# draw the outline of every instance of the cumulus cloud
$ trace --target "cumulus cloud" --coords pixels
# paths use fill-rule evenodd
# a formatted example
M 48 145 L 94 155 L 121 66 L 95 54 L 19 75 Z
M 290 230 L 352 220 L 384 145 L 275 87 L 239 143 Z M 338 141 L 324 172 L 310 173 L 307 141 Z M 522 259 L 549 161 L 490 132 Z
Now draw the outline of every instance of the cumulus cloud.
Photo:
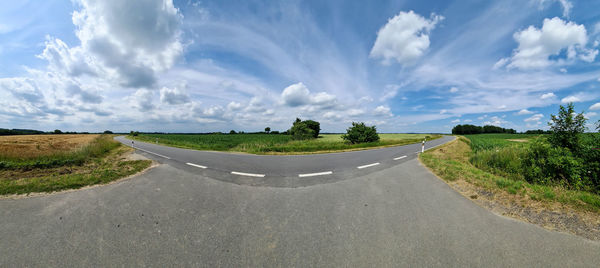
M 241 109 L 242 108 L 242 104 L 234 101 L 230 102 L 227 106 L 227 110 L 232 111 L 237 111 Z
M 497 116 L 493 116 L 489 118 L 489 121 L 484 122 L 484 125 L 491 125 L 498 126 L 502 126 L 508 123 L 508 122 L 501 118 Z
M 562 103 L 581 102 L 581 99 L 577 98 L 579 97 L 573 96 L 568 96 L 562 99 L 561 100 Z
M 382 59 L 382 64 L 389 65 L 394 60 L 403 65 L 410 65 L 423 55 L 430 45 L 429 34 L 435 27 L 438 22 L 445 18 L 435 14 L 431 14 L 430 19 L 425 18 L 411 11 L 407 12 L 402 12 L 392 18 L 378 31 L 376 40 L 370 53 L 371 58 Z
M 539 0 L 540 6 L 542 7 L 546 6 L 546 4 L 554 2 L 558 2 L 561 6 L 563 10 L 563 12 L 562 16 L 568 18 L 572 8 L 573 8 L 573 5 L 571 1 L 567 0 Z
M 85 74 L 102 77 L 110 81 L 118 81 L 119 85 L 132 88 L 153 87 L 156 81 L 156 72 L 164 71 L 172 66 L 183 51 L 183 46 L 180 40 L 180 34 L 181 16 L 170 0 L 134 1 L 106 0 L 75 0 L 80 9 L 73 12 L 72 19 L 76 27 L 76 34 L 82 44 L 71 48 L 58 38 L 48 37 L 44 51 L 39 57 L 48 60 L 51 69 L 64 72 L 69 75 L 76 77 Z
M 599 115 L 595 112 L 588 112 L 584 114 L 584 117 L 589 120 L 590 118 Z
M 189 103 L 190 102 L 190 98 L 188 94 L 182 90 L 178 88 L 173 88 L 163 87 L 160 91 L 160 102 L 168 104 L 173 105 Z
M 590 106 L 589 109 L 590 110 L 600 110 L 600 102 L 598 103 L 596 103 Z
M 526 109 L 524 109 L 520 110 L 517 114 L 518 115 L 523 115 L 532 114 L 533 112 Z
M 452 120 L 451 123 L 460 123 L 460 119 L 454 119 L 456 120 Z
M 320 92 L 316 94 L 312 94 L 306 86 L 302 82 L 298 82 L 300 83 L 293 84 L 285 88 L 281 94 L 281 97 L 285 105 L 292 107 L 306 106 L 307 109 L 312 110 L 323 108 L 329 108 L 333 107 L 337 105 L 337 99 L 335 95 L 330 94 L 326 92 Z
M 536 115 L 532 115 L 532 116 L 525 119 L 524 118 L 524 122 L 540 121 L 544 116 L 542 115 L 544 114 L 534 114 Z
M 374 109 L 374 113 L 375 115 L 386 116 L 393 116 L 393 115 L 390 108 L 386 106 L 380 105 L 382 106 L 378 106 Z
M 516 68 L 524 70 L 537 69 L 543 68 L 559 62 L 565 63 L 565 60 L 574 60 L 578 57 L 583 60 L 588 61 L 593 61 L 598 52 L 597 50 L 584 48 L 588 41 L 587 32 L 584 25 L 579 25 L 573 22 L 567 22 L 557 17 L 550 19 L 544 19 L 542 29 L 531 26 L 524 30 L 515 33 L 513 37 L 519 44 L 509 59 L 502 59 L 494 65 L 497 67 L 508 63 L 507 68 Z M 549 59 L 552 57 L 558 57 L 562 51 L 566 51 L 566 59 L 563 58 L 556 60 Z
M 153 92 L 149 90 L 145 89 L 138 89 L 131 97 L 130 95 L 130 100 L 137 109 L 143 112 L 152 111 L 155 107 L 153 103 Z
M 540 99 L 544 100 L 547 99 L 555 98 L 557 96 L 553 93 L 544 93 L 546 94 L 542 94 L 540 97 Z
M 81 89 L 81 87 L 77 85 L 73 84 L 72 84 L 67 87 L 66 91 L 70 94 L 79 96 L 81 101 L 85 103 L 90 103 L 97 104 L 102 102 L 103 98 L 99 95 L 92 92 Z
M 455 93 L 459 91 L 457 87 L 451 87 L 449 91 L 452 93 Z

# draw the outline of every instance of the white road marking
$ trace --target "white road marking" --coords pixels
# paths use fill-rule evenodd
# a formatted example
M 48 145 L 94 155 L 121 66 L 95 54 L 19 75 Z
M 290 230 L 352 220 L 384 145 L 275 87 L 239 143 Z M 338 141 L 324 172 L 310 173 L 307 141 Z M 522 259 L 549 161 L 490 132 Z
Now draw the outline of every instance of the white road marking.
M 392 160 L 399 160 L 407 157 L 406 154 L 405 156 L 397 157 Z
M 247 173 L 232 171 L 231 174 L 243 176 L 258 177 L 265 177 L 265 174 L 259 174 Z
M 327 171 L 325 172 L 312 173 L 304 174 L 300 174 L 297 176 L 302 177 L 308 177 L 324 175 L 329 175 L 333 173 L 332 171 Z
M 134 147 L 132 148 L 135 148 L 136 150 L 140 150 L 144 152 L 156 155 L 160 157 L 167 158 L 165 159 L 169 159 L 171 158 L 160 154 L 148 151 L 140 148 Z
M 378 165 L 380 164 L 378 161 L 377 163 L 368 164 L 368 165 L 359 166 L 356 168 L 361 169 L 366 168 Z
M 188 165 L 204 169 L 208 168 L 205 166 L 199 165 L 191 163 L 185 163 Z

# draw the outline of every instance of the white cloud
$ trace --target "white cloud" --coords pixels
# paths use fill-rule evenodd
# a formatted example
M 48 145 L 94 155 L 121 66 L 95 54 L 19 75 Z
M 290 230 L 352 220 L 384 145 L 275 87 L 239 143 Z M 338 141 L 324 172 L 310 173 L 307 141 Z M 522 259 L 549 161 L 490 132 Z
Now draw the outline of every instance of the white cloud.
M 588 112 L 584 114 L 584 117 L 589 120 L 590 118 L 599 115 L 595 112 Z
M 152 111 L 155 107 L 153 103 L 153 92 L 149 90 L 145 89 L 138 89 L 131 97 L 130 95 L 130 99 L 134 106 L 139 110 L 143 112 Z
M 581 102 L 581 99 L 577 98 L 579 97 L 573 96 L 568 96 L 562 99 L 561 100 L 562 103 L 579 102 Z
M 457 87 L 451 87 L 451 89 L 449 90 L 451 93 L 455 93 L 459 91 Z
M 430 19 L 427 19 L 411 11 L 407 12 L 401 12 L 392 18 L 378 31 L 376 40 L 369 55 L 374 58 L 381 58 L 384 65 L 390 65 L 392 60 L 404 65 L 410 65 L 423 55 L 430 45 L 429 32 L 434 29 L 437 23 L 445 18 L 439 15 L 431 14 Z
M 523 115 L 532 114 L 533 112 L 526 109 L 524 109 L 520 110 L 517 114 L 518 115 Z
M 356 109 L 352 108 L 354 109 L 350 109 L 347 111 L 347 115 L 353 117 L 360 116 L 365 114 L 365 111 L 362 109 Z
M 306 86 L 302 82 L 298 82 L 300 83 L 290 85 L 283 90 L 281 96 L 284 102 L 289 106 L 293 107 L 305 105 L 310 102 L 310 92 Z
M 379 106 L 374 109 L 374 114 L 377 115 L 389 116 L 393 116 L 393 115 L 390 108 L 386 106 Z
M 600 102 L 598 103 L 596 103 L 590 106 L 589 109 L 590 110 L 600 110 Z
M 505 105 L 501 105 L 496 108 L 498 109 L 503 110 L 507 108 L 507 106 Z
M 227 106 L 227 110 L 232 111 L 237 111 L 241 109 L 242 108 L 242 104 L 234 101 L 230 102 Z
M 163 87 L 160 91 L 160 101 L 167 104 L 174 105 L 188 103 L 190 102 L 190 97 L 182 90 L 178 88 L 171 88 Z
M 544 100 L 547 99 L 555 98 L 557 96 L 553 93 L 544 93 L 546 94 L 542 94 L 540 97 L 540 99 Z
M 528 118 L 524 119 L 524 123 L 525 122 L 540 121 L 544 116 L 542 115 L 544 114 L 536 114 Z
M 564 63 L 565 59 L 555 60 L 551 60 L 549 56 L 558 56 L 561 51 L 567 50 L 567 60 L 572 60 L 579 54 L 583 59 L 592 60 L 598 52 L 584 48 L 588 40 L 585 27 L 572 22 L 563 21 L 562 19 L 556 17 L 551 19 L 544 19 L 542 29 L 531 26 L 524 30 L 515 33 L 514 38 L 519 44 L 517 49 L 515 49 L 508 65 L 507 68 L 530 69 L 537 69 L 549 66 L 560 61 Z
M 496 116 L 492 116 L 489 121 L 484 122 L 484 125 L 491 125 L 498 126 L 502 126 L 508 123 L 507 121 L 503 120 L 503 119 Z
M 385 100 L 394 98 L 397 94 L 401 86 L 399 85 L 386 85 L 384 89 L 383 95 L 381 96 L 380 101 L 385 101 Z
M 456 120 L 452 120 L 451 123 L 460 123 L 460 119 L 454 119 Z
M 470 119 L 469 119 L 463 120 L 464 123 L 469 123 L 474 121 Z

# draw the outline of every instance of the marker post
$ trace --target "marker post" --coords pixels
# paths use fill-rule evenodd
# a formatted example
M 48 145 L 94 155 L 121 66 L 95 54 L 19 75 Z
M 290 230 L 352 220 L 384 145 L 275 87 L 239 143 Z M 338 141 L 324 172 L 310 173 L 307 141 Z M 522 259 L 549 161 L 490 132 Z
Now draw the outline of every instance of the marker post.
M 424 152 L 425 138 L 422 142 L 422 152 L 421 150 L 422 154 Z

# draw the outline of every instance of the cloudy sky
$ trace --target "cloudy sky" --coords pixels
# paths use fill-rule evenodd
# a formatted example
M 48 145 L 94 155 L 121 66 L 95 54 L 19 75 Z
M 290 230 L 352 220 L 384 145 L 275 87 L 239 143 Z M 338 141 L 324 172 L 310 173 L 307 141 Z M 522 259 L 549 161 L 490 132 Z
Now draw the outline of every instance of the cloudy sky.
M 83 131 L 130 131 L 200 132 L 237 130 L 258 131 L 268 126 L 275 130 L 286 130 L 296 117 L 321 121 L 323 132 L 342 132 L 354 120 L 376 125 L 381 132 L 448 132 L 456 123 L 491 124 L 520 130 L 546 128 L 551 113 L 556 113 L 558 105 L 571 102 L 593 122 L 600 120 L 600 1 L 546 0 L 462 1 L 282 1 L 62 0 L 28 1 L 4 1 L 0 10 L 0 128 L 57 129 Z

